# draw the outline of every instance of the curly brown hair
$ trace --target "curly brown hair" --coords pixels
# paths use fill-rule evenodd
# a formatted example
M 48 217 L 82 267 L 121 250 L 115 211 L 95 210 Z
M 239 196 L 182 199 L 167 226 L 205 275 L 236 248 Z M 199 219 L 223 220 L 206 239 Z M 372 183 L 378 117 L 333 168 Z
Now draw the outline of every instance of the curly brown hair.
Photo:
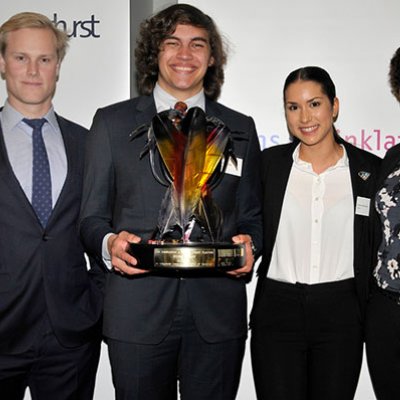
M 400 102 L 400 48 L 398 48 L 391 59 L 390 63 L 389 76 L 389 83 L 391 90 L 392 93 L 399 102 Z
M 162 42 L 166 37 L 174 32 L 178 24 L 195 26 L 206 30 L 209 36 L 211 52 L 214 62 L 208 69 L 204 78 L 204 87 L 205 95 L 214 101 L 219 97 L 224 79 L 224 67 L 227 60 L 227 56 L 224 44 L 221 36 L 213 20 L 207 15 L 198 9 L 188 4 L 177 4 L 169 7 L 142 22 L 135 52 L 136 66 L 136 78 L 138 92 L 143 95 L 150 95 L 152 92 L 157 81 L 159 72 L 158 63 L 158 56 Z

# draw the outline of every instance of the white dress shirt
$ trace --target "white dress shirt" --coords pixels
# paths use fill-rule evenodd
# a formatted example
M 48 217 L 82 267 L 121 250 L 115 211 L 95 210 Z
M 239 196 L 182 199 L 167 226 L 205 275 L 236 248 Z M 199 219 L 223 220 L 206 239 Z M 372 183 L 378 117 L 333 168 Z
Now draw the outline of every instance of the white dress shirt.
M 311 164 L 299 159 L 299 145 L 293 154 L 293 163 L 286 190 L 275 244 L 267 276 L 272 279 L 285 282 L 312 284 L 342 280 L 354 277 L 353 264 L 353 232 L 354 206 L 349 165 L 346 151 L 343 145 L 343 156 L 337 163 L 320 174 L 313 172 Z

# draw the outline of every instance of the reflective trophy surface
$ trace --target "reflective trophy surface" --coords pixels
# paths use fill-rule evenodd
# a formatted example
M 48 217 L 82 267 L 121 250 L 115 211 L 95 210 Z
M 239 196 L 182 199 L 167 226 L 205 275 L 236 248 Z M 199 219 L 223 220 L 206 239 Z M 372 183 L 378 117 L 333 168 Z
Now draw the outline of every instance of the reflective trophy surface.
M 138 261 L 137 267 L 145 269 L 162 269 L 189 270 L 212 269 L 227 270 L 239 268 L 245 264 L 245 245 L 221 241 L 223 214 L 212 198 L 212 190 L 220 183 L 229 159 L 236 163 L 230 131 L 222 121 L 213 117 L 207 117 L 202 109 L 197 106 L 186 111 L 186 103 L 178 102 L 175 108 L 156 114 L 150 125 L 140 127 L 131 133 L 132 139 L 147 131 L 147 143 L 140 157 L 149 152 L 152 172 L 156 180 L 168 188 L 160 206 L 158 221 L 153 234 L 147 243 L 131 244 L 129 251 Z

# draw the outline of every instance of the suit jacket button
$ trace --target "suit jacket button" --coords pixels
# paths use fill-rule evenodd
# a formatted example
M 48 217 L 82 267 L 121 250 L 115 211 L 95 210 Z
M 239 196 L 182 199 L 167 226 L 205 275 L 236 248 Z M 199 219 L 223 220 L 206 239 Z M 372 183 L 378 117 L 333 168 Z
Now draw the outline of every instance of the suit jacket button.
M 42 239 L 43 241 L 47 241 L 51 238 L 46 234 L 43 234 Z

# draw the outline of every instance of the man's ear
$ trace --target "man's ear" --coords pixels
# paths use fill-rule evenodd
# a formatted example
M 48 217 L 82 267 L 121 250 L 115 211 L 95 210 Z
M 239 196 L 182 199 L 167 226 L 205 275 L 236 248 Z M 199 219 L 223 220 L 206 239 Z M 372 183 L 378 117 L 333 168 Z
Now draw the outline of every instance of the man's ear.
M 0 53 L 0 74 L 2 79 L 5 79 L 5 61 L 2 55 Z
M 60 72 L 61 62 L 59 61 L 56 68 L 56 81 L 58 82 L 60 74 Z

